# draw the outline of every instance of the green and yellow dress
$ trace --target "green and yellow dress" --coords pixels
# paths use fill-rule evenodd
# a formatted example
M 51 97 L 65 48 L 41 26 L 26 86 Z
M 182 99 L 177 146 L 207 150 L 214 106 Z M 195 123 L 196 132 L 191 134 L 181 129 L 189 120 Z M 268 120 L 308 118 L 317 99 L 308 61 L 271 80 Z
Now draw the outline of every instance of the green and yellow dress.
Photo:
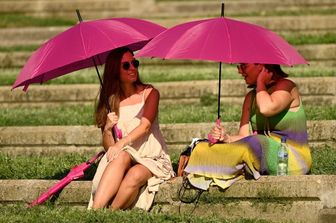
M 257 179 L 262 175 L 276 175 L 277 167 L 277 155 L 280 142 L 282 136 L 286 137 L 289 148 L 288 155 L 288 175 L 298 175 L 307 174 L 310 170 L 312 162 L 310 150 L 308 146 L 308 139 L 306 121 L 306 116 L 301 102 L 299 108 L 296 112 L 285 110 L 272 117 L 267 118 L 260 114 L 253 104 L 252 106 L 250 120 L 254 134 L 232 143 L 219 143 L 211 146 L 206 142 L 202 142 L 196 145 L 192 153 L 188 164 L 185 170 L 188 174 L 188 178 L 191 184 L 198 188 L 206 190 L 212 184 L 217 185 L 224 189 L 230 186 L 237 180 L 248 174 Z

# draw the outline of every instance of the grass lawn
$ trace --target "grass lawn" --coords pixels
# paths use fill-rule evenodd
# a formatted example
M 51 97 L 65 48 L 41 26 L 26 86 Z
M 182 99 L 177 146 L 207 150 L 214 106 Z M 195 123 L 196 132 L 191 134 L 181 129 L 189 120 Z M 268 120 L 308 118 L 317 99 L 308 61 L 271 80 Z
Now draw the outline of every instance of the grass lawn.
M 218 63 L 208 62 L 182 61 L 167 61 L 155 59 L 152 60 L 148 59 L 140 59 L 141 63 L 139 70 L 140 76 L 143 81 L 147 83 L 152 83 L 176 81 L 205 80 L 218 80 Z M 91 68 L 73 72 L 49 81 L 43 84 L 80 84 L 99 83 L 95 69 Z M 283 67 L 290 77 L 336 77 L 336 70 L 334 67 L 316 66 L 297 66 L 293 67 Z M 0 86 L 5 86 L 12 85 L 20 72 L 20 69 L 16 68 L 3 69 L 0 69 Z M 222 71 L 222 79 L 240 79 L 241 77 L 237 71 L 236 65 L 230 65 L 224 64 Z M 100 74 L 103 75 L 103 68 L 100 66 Z
M 14 206 L 0 206 L 0 222 L 58 222 L 67 223 L 71 222 L 88 223 L 96 222 L 103 223 L 107 222 L 120 223 L 177 223 L 175 222 L 184 223 L 216 223 L 220 222 L 225 223 L 265 223 L 269 221 L 261 220 L 251 220 L 247 219 L 233 220 L 228 220 L 214 216 L 208 217 L 195 217 L 191 215 L 165 214 L 158 214 L 150 213 L 137 209 L 129 211 L 119 211 L 113 212 L 109 210 L 89 211 L 77 208 L 69 207 L 57 207 L 50 205 L 39 206 L 31 209 L 27 209 L 22 205 L 16 205 Z
M 94 154 L 87 154 L 81 155 L 68 153 L 70 154 L 54 155 L 46 155 L 38 156 L 34 155 L 28 156 L 21 155 L 13 156 L 2 154 L 0 154 L 0 179 L 61 179 L 66 176 L 69 171 L 72 167 L 89 159 Z M 334 162 L 336 159 L 336 149 L 326 145 L 324 147 L 312 148 L 313 164 L 311 174 L 317 175 L 322 174 L 336 174 L 336 163 Z M 176 171 L 179 155 L 179 151 L 172 150 L 170 153 L 174 168 Z M 83 180 L 91 180 L 95 174 L 96 165 L 95 165 L 87 171 Z
M 70 106 L 53 106 L 52 109 L 48 107 L 41 108 L 37 107 L 11 108 L 0 108 L 0 126 L 32 126 L 55 125 L 93 125 L 93 114 L 94 110 L 93 105 L 72 105 Z M 217 105 L 214 100 L 213 104 L 206 106 L 201 103 L 191 104 L 183 104 L 161 105 L 159 108 L 159 120 L 161 124 L 188 123 L 213 122 L 216 118 L 217 114 Z M 336 105 L 330 105 L 320 106 L 304 105 L 308 120 L 336 120 Z M 223 122 L 239 121 L 241 113 L 241 105 L 223 104 L 221 106 L 221 113 Z
M 13 13 L 1 13 L 0 16 L 0 28 L 4 28 L 23 27 L 38 27 L 59 26 L 71 26 L 76 24 L 77 20 L 75 20 L 76 17 L 72 20 L 62 18 L 52 17 L 45 17 L 47 18 L 33 16 L 25 15 L 21 13 L 17 13 L 11 12 Z

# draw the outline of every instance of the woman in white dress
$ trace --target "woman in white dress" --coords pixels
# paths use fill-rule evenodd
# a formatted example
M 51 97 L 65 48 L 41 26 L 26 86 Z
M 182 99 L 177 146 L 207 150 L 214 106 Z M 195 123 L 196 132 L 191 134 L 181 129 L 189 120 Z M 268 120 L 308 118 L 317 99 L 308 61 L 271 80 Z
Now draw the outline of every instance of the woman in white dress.
M 101 89 L 97 107 L 95 114 L 97 126 L 101 128 L 102 132 L 103 145 L 106 152 L 99 165 L 93 181 L 92 191 L 89 208 L 97 209 L 110 206 L 114 210 L 131 208 L 135 206 L 147 210 L 151 207 L 155 194 L 158 190 L 160 183 L 171 178 L 174 174 L 164 139 L 159 128 L 158 119 L 159 91 L 152 86 L 144 84 L 140 81 L 138 71 L 139 61 L 135 60 L 133 53 L 129 48 L 119 48 L 112 51 L 107 57 L 104 71 L 103 82 L 104 90 Z M 112 134 L 112 130 L 115 125 L 122 133 L 122 137 L 115 142 Z M 107 114 L 107 110 L 105 102 L 107 96 L 112 112 Z

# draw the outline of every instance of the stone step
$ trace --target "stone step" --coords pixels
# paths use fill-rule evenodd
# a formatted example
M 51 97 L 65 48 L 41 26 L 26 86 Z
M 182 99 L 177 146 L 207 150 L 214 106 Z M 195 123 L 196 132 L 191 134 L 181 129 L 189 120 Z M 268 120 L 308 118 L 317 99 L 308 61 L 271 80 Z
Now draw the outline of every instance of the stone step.
M 0 102 L 2 108 L 7 107 L 46 106 L 58 105 L 81 104 L 93 104 L 98 93 L 99 88 L 99 84 L 77 84 L 75 85 L 31 85 L 28 91 L 24 92 L 18 89 L 11 92 L 11 86 L 6 86 L 0 87 Z M 202 96 L 209 94 L 217 96 L 218 92 L 218 81 L 211 80 L 209 81 L 190 81 L 176 82 L 156 83 L 152 84 L 160 91 L 161 101 L 162 104 L 176 103 L 176 99 L 180 103 L 199 103 Z M 327 105 L 336 105 L 336 77 L 311 77 L 307 78 L 290 78 L 298 85 L 304 104 Z M 223 103 L 229 103 L 242 104 L 244 97 L 249 90 L 246 87 L 244 80 L 222 80 L 221 97 Z
M 212 187 L 201 195 L 199 202 L 193 214 L 200 216 L 210 216 L 214 215 L 224 217 L 230 219 L 236 219 L 249 218 L 262 219 L 274 222 L 302 222 L 307 223 L 330 219 L 331 216 L 335 217 L 335 212 L 329 211 L 336 208 L 336 175 L 308 175 L 304 176 L 263 176 L 258 180 L 242 180 L 238 181 L 225 191 L 221 190 L 216 187 Z M 28 204 L 58 181 L 51 180 L 0 180 L 0 204 L 24 203 Z M 182 181 L 180 177 L 171 180 L 161 185 L 160 189 L 155 198 L 151 212 L 156 213 L 179 213 L 179 207 L 182 213 L 187 214 L 193 209 L 194 204 L 181 204 L 177 196 Z M 73 181 L 62 191 L 56 202 L 56 205 L 79 206 L 83 207 L 87 206 L 90 195 L 91 187 L 91 181 Z
M 307 60 L 313 65 L 317 64 L 320 62 L 332 62 L 332 66 L 336 66 L 336 44 L 316 44 L 312 45 L 300 45 L 295 47 L 304 57 Z M 8 68 L 23 67 L 33 52 L 18 52 L 12 51 L 14 52 L 0 52 L 0 68 Z M 166 64 L 175 63 L 167 60 Z M 159 63 L 154 61 L 153 61 L 150 63 Z
M 285 34 L 297 32 L 308 33 L 316 32 L 322 34 L 328 32 L 336 32 L 336 25 L 333 21 L 336 19 L 336 15 L 323 15 L 319 16 L 307 15 L 305 16 L 284 16 L 262 17 L 233 17 L 235 19 L 263 26 L 280 34 Z M 0 29 L 0 45 L 5 47 L 19 45 L 19 46 L 30 45 L 40 45 L 47 40 L 69 28 L 70 27 L 22 27 L 18 28 L 4 28 Z M 169 19 L 161 18 L 151 18 L 147 20 L 160 24 L 166 27 L 170 27 L 182 23 L 198 19 L 204 19 L 209 17 L 171 18 Z M 126 14 L 121 17 L 131 17 Z M 101 16 L 97 18 L 109 18 Z M 140 17 L 139 18 L 147 19 L 148 18 Z
M 294 13 L 307 10 L 314 11 L 336 8 L 336 2 L 331 0 L 315 1 L 306 1 L 302 0 L 296 1 L 287 0 L 279 2 L 274 0 L 255 1 L 241 0 L 243 1 L 229 0 L 227 1 L 223 1 L 225 4 L 225 8 L 224 12 L 225 16 L 246 15 L 256 14 L 262 16 L 266 14 L 285 12 L 289 12 Z M 202 16 L 210 16 L 208 15 L 216 16 L 220 16 L 221 8 L 221 2 L 219 1 L 159 1 L 148 10 L 153 12 L 147 15 L 151 17 L 162 17 L 166 18 L 177 17 L 188 17 L 197 15 Z
M 167 1 L 141 0 L 127 0 L 123 1 L 111 0 L 98 0 L 93 2 L 88 0 L 75 0 L 71 1 L 59 0 L 50 1 L 42 0 L 16 1 L 0 0 L 0 12 L 5 13 L 11 12 L 22 13 L 27 15 L 47 17 L 76 18 L 74 11 L 76 9 L 80 9 L 85 18 L 89 19 L 96 18 L 103 16 L 123 16 L 127 15 L 134 16 L 160 17 L 169 18 L 197 16 L 220 15 L 221 6 L 221 2 L 213 0 L 204 1 Z M 251 1 L 245 0 L 241 1 L 231 0 L 225 0 L 225 15 L 231 16 L 234 15 L 246 15 L 255 14 L 263 16 L 267 13 L 290 12 L 294 14 L 306 10 L 314 11 L 323 10 L 328 10 L 336 8 L 336 3 L 332 0 L 313 0 L 307 1 L 301 0 L 297 1 L 285 0 L 279 2 L 275 0 Z
M 22 126 L 20 127 L 0 127 L 0 152 L 7 154 L 54 154 L 67 152 L 84 153 L 90 151 L 95 152 L 101 150 L 101 132 L 97 127 L 91 126 L 36 126 L 34 127 Z M 181 123 L 177 124 L 161 124 L 160 127 L 164 137 L 168 145 L 169 150 L 174 151 L 180 151 L 191 142 L 192 138 L 206 138 L 208 133 L 213 125 L 213 123 Z M 326 144 L 336 146 L 336 120 L 323 120 L 319 121 L 307 121 L 309 141 L 311 146 L 318 146 Z M 229 134 L 236 134 L 239 127 L 239 122 L 223 122 Z
M 99 11 L 101 16 L 105 16 L 124 13 L 125 14 L 129 12 L 132 0 L 125 0 L 121 1 L 117 0 L 95 0 L 94 3 L 89 0 L 74 0 L 70 1 L 64 0 L 56 0 L 52 1 L 44 0 L 28 0 L 22 1 L 0 0 L 0 12 L 3 13 L 14 13 L 12 12 L 28 15 L 35 16 L 60 18 L 77 21 L 77 16 L 75 10 L 79 8 L 81 12 L 85 12 L 85 18 L 89 18 L 90 12 L 94 12 L 95 15 L 99 15 Z

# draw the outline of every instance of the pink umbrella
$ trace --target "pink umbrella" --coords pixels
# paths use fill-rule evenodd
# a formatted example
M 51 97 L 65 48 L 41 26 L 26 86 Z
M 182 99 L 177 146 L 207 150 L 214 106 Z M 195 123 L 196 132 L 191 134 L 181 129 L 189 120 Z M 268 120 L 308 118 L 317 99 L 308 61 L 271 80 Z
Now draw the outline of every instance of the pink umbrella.
M 96 160 L 101 158 L 105 153 L 104 151 L 101 151 L 89 160 L 83 163 L 73 167 L 66 177 L 65 177 L 58 182 L 49 189 L 30 204 L 29 207 L 32 207 L 39 204 L 43 204 L 46 201 L 52 196 L 54 195 L 61 190 L 72 181 L 80 178 L 84 176 L 84 171 L 86 171 Z
M 95 66 L 103 92 L 104 89 L 97 65 L 103 64 L 109 52 L 116 48 L 127 46 L 133 51 L 141 49 L 148 41 L 161 32 L 166 28 L 148 21 L 132 18 L 123 18 L 103 19 L 83 22 L 78 9 L 76 10 L 80 23 L 57 35 L 45 43 L 33 53 L 21 71 L 11 89 L 16 88 L 20 86 L 24 86 L 23 90 L 27 92 L 28 86 L 32 83 L 41 83 L 68 73 L 85 68 Z M 115 127 L 113 133 L 118 139 L 122 137 L 120 130 Z M 106 98 L 105 98 L 107 110 L 112 111 Z
M 297 64 L 307 64 L 307 62 L 295 49 L 282 38 L 273 32 L 262 27 L 255 25 L 223 17 L 194 21 L 181 24 L 168 29 L 154 38 L 143 48 L 137 53 L 137 57 L 156 57 L 164 59 L 182 59 L 205 60 L 229 63 L 253 63 L 274 64 L 287 65 L 291 66 Z
M 143 20 L 132 18 L 115 18 L 111 19 L 103 19 L 91 21 L 83 21 L 54 37 L 45 43 L 33 53 L 21 71 L 12 87 L 13 89 L 23 85 L 25 91 L 31 83 L 41 83 L 68 73 L 81 69 L 93 66 L 97 64 L 102 65 L 110 50 L 120 47 L 127 46 L 133 50 L 138 50 L 144 46 L 148 41 L 161 32 L 165 30 L 165 28 L 156 24 Z
M 255 25 L 227 18 L 224 17 L 224 4 L 222 4 L 222 17 L 195 21 L 178 25 L 168 29 L 155 37 L 143 48 L 137 53 L 136 57 L 156 57 L 164 59 L 181 59 L 206 60 L 219 62 L 218 113 L 218 121 L 220 118 L 221 63 L 250 63 L 273 64 L 287 65 L 291 66 L 297 64 L 307 64 L 307 62 L 295 49 L 282 38 L 273 32 L 262 27 Z

